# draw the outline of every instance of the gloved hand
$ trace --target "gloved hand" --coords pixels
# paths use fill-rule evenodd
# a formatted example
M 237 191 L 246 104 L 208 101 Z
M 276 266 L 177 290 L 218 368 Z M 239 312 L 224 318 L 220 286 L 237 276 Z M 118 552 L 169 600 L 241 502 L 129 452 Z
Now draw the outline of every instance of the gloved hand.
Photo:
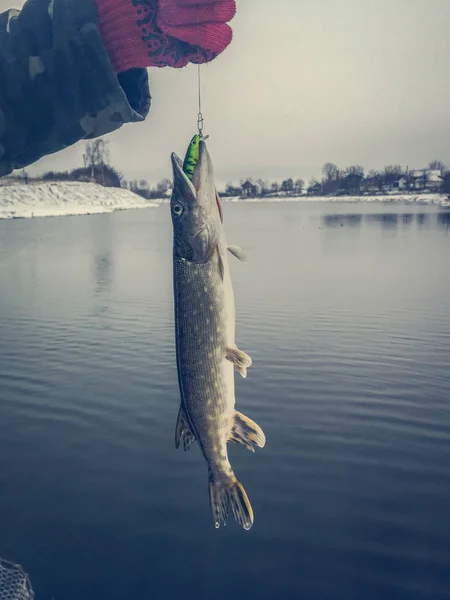
M 235 0 L 96 0 L 99 27 L 114 70 L 118 73 L 133 67 L 166 66 L 180 68 L 190 63 L 202 63 L 211 61 L 228 46 L 232 38 L 232 31 L 228 23 L 236 13 Z

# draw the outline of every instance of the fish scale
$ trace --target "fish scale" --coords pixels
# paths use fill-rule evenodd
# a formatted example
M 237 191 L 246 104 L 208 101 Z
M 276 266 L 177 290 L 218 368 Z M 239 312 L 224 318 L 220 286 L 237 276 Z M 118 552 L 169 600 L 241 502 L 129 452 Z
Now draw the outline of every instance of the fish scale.
M 234 393 L 233 364 L 225 360 L 227 344 L 225 326 L 226 318 L 225 312 L 224 286 L 218 285 L 219 273 L 217 262 L 213 257 L 207 264 L 196 265 L 182 259 L 174 259 L 175 322 L 177 345 L 177 360 L 183 404 L 188 414 L 188 419 L 205 457 L 211 466 L 227 460 L 226 446 L 234 414 Z M 209 435 L 201 435 L 207 431 Z

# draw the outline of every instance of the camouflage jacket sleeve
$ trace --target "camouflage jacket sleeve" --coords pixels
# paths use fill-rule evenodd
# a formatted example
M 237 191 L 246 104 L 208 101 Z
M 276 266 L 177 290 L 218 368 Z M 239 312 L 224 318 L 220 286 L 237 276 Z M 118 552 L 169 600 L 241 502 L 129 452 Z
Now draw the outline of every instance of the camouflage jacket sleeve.
M 10 173 L 14 169 L 26 166 L 46 155 L 60 150 L 80 140 L 104 135 L 118 128 L 124 123 L 144 120 L 150 108 L 150 95 L 146 69 L 132 69 L 116 76 L 110 65 L 109 59 L 98 30 L 96 10 L 93 0 L 28 0 L 21 11 L 11 10 L 0 15 L 0 176 Z

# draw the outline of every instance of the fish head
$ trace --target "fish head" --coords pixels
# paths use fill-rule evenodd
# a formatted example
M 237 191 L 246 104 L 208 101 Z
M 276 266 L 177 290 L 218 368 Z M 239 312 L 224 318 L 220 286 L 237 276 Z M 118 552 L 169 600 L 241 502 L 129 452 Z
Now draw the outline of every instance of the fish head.
M 212 162 L 205 141 L 199 140 L 199 157 L 194 169 L 191 181 L 183 170 L 183 164 L 181 160 L 174 152 L 171 157 L 174 181 L 173 190 L 170 205 L 174 236 L 174 251 L 177 256 L 194 263 L 204 263 L 211 257 L 218 245 L 222 230 L 221 215 L 216 192 Z

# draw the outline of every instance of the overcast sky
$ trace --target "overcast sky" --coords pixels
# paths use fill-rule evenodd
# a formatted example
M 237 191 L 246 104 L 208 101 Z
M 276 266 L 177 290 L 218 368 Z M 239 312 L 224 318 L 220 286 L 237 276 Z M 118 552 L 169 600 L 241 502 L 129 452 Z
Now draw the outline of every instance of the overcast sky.
M 342 166 L 360 164 L 367 168 L 378 168 L 390 163 L 420 167 L 435 158 L 450 162 L 450 0 L 237 0 L 238 10 L 233 22 L 234 40 L 226 52 L 203 69 L 205 132 L 211 135 L 209 145 L 219 184 L 249 175 L 270 179 L 289 176 L 306 178 L 319 175 L 323 162 L 330 161 Z M 129 178 L 145 178 L 151 181 L 170 175 L 170 151 L 183 154 L 196 127 L 196 67 L 190 66 L 182 70 L 150 69 L 153 108 L 145 123 L 128 125 L 109 136 L 112 163 Z M 83 142 L 74 147 L 40 161 L 37 165 L 40 169 L 68 168 L 82 163 Z M 22 2 L 0 0 L 0 9 L 22 6 Z

